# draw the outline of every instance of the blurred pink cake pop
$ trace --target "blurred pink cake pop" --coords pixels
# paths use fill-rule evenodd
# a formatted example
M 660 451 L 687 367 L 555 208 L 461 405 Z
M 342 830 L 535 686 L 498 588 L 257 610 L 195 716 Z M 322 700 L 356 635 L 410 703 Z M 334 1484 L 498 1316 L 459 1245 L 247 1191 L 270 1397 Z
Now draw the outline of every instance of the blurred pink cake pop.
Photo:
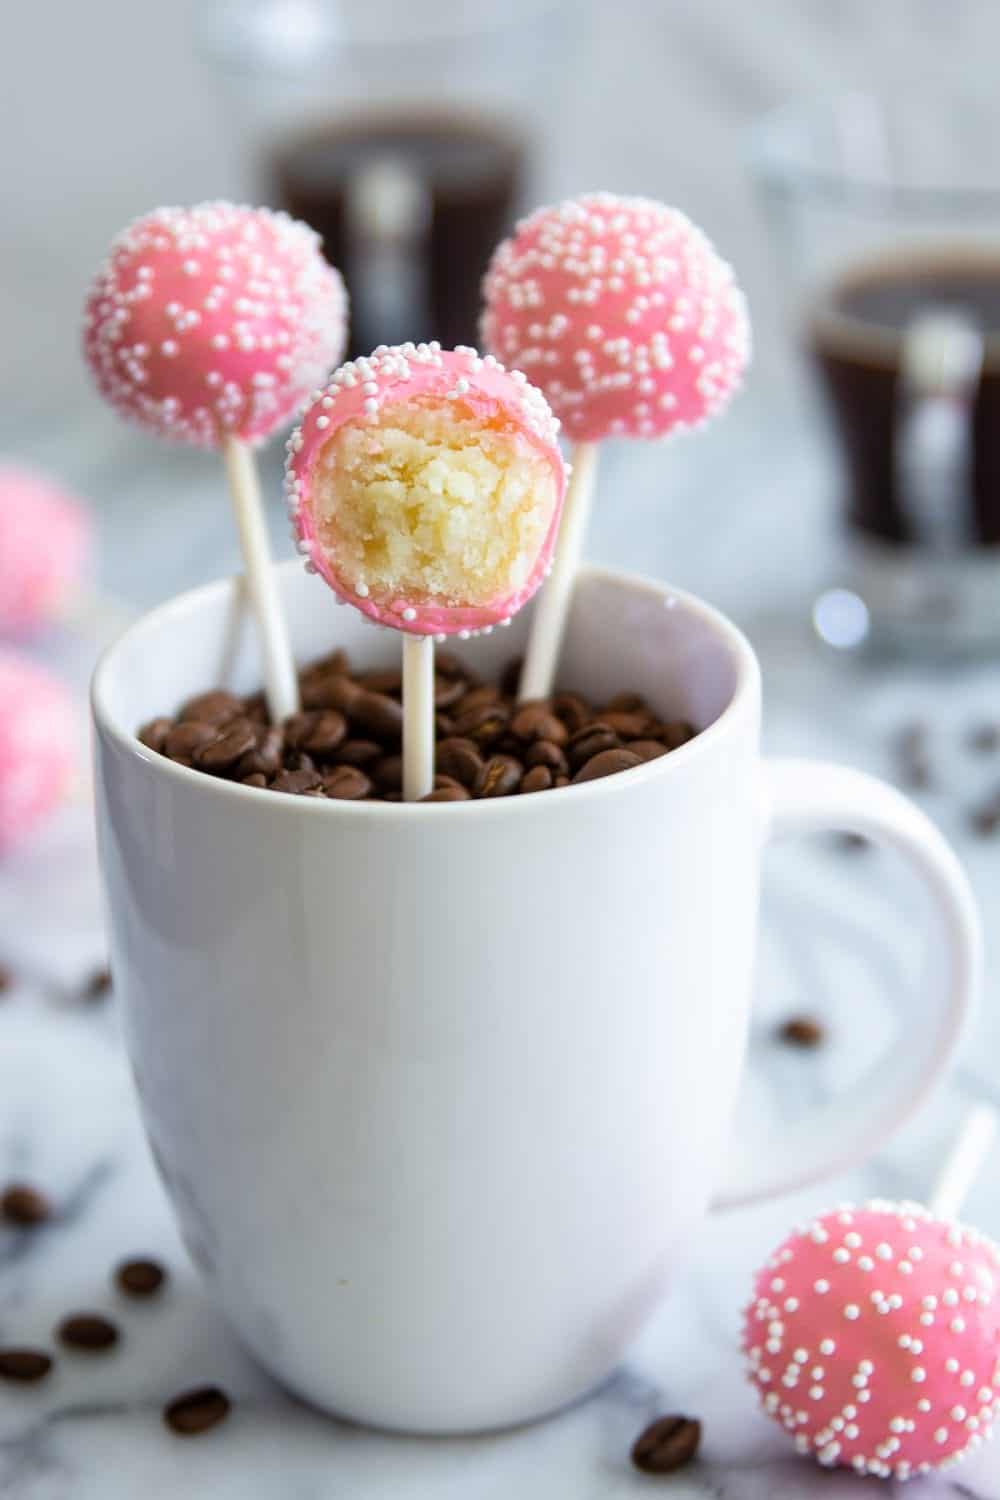
M 65 799 L 76 763 L 77 715 L 71 696 L 60 681 L 28 659 L 11 650 L 0 648 L 0 854 L 5 853 L 24 838 Z
M 557 441 L 558 426 L 543 396 L 520 375 L 469 348 L 441 352 L 437 344 L 379 348 L 371 357 L 343 365 L 311 406 L 290 441 L 286 484 L 289 507 L 302 552 L 338 595 L 374 621 L 414 635 L 463 635 L 506 622 L 533 594 L 541 582 L 553 550 L 565 485 L 565 468 Z
M 749 357 L 750 335 L 745 302 L 731 271 L 702 232 L 682 212 L 652 200 L 595 193 L 534 212 L 496 249 L 484 282 L 483 342 L 508 364 L 524 371 L 543 391 L 574 442 L 594 442 L 615 435 L 650 438 L 698 424 L 721 409 L 739 383 Z
M 1000 1249 L 986 1237 L 916 1204 L 878 1202 L 831 1211 L 785 1240 L 758 1275 L 743 1334 L 749 1373 L 766 1411 L 792 1435 L 800 1452 L 813 1454 L 823 1464 L 849 1466 L 859 1472 L 903 1479 L 951 1464 L 982 1443 L 1000 1409 Z
M 162 436 L 201 446 L 218 446 L 227 435 L 257 445 L 294 417 L 310 392 L 342 355 L 346 334 L 346 298 L 339 273 L 324 261 L 316 233 L 282 213 L 213 201 L 190 208 L 161 208 L 135 221 L 116 238 L 90 292 L 85 311 L 84 352 L 100 391 L 120 414 Z
M 91 520 L 83 503 L 54 481 L 40 473 L 12 465 L 0 464 L 0 635 L 26 635 L 44 627 L 65 614 L 75 595 L 80 593 L 91 544 Z

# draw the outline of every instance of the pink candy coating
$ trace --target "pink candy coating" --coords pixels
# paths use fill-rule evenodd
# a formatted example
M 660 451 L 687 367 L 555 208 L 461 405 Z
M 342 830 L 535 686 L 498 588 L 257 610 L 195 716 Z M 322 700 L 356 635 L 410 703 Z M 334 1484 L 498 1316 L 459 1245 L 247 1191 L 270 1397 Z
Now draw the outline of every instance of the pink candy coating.
M 917 1204 L 874 1202 L 863 1207 L 835 1209 L 787 1238 L 756 1277 L 755 1295 L 746 1312 L 743 1344 L 750 1374 L 766 1411 L 792 1435 L 800 1452 L 814 1454 L 822 1464 L 848 1466 L 859 1472 L 903 1478 L 948 1466 L 982 1443 L 1000 1407 L 1000 1299 L 1000 1248 L 977 1231 L 939 1219 Z
M 0 649 L 0 855 L 25 838 L 64 798 L 74 766 L 77 741 L 77 715 L 71 696 L 62 683 L 33 662 L 9 649 Z
M 285 484 L 289 514 L 301 554 L 343 600 L 355 606 L 372 621 L 415 635 L 467 635 L 505 622 L 532 597 L 545 576 L 555 546 L 566 482 L 566 468 L 558 446 L 558 424 L 543 396 L 518 372 L 509 373 L 493 356 L 482 357 L 469 347 L 443 352 L 437 344 L 407 344 L 397 347 L 380 346 L 370 357 L 347 363 L 335 372 L 327 388 L 317 396 L 289 441 Z M 316 464 L 333 435 L 348 422 L 377 422 L 380 411 L 420 398 L 454 401 L 456 417 L 473 417 L 487 424 L 500 419 L 515 429 L 515 442 L 535 451 L 549 462 L 556 487 L 556 502 L 545 541 L 525 584 L 515 593 L 478 606 L 404 599 L 393 600 L 390 607 L 357 594 L 341 578 L 319 537 L 312 499 L 312 483 Z
M 201 446 L 216 446 L 228 435 L 259 444 L 297 415 L 312 389 L 342 357 L 346 334 L 346 296 L 340 275 L 323 260 L 317 234 L 282 213 L 215 202 L 189 208 L 161 208 L 135 221 L 116 238 L 88 296 L 85 314 L 84 354 L 102 394 L 122 415 L 162 436 Z
M 651 200 L 597 193 L 534 212 L 495 251 L 484 282 L 483 342 L 509 365 L 523 370 L 542 390 L 574 441 L 597 441 L 616 435 L 651 438 L 699 424 L 720 410 L 738 386 L 749 358 L 750 334 L 745 302 L 731 271 L 702 232 L 682 212 Z
M 57 619 L 81 584 L 90 548 L 91 526 L 89 515 L 82 501 L 42 474 L 10 465 L 0 465 L 0 633 L 22 636 L 39 629 Z

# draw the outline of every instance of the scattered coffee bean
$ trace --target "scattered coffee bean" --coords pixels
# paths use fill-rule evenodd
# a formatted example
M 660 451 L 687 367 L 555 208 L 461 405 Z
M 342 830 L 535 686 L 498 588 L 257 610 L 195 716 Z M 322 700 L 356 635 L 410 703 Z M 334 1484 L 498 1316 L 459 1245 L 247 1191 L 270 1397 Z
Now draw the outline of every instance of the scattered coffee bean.
M 167 737 L 174 724 L 172 718 L 160 717 L 147 722 L 138 732 L 138 739 L 147 747 L 159 753 L 163 752 Z
M 164 1423 L 178 1435 L 189 1436 L 202 1434 L 225 1419 L 231 1410 L 231 1401 L 219 1387 L 204 1386 L 180 1394 L 166 1405 L 163 1414 Z
M 614 748 L 599 752 L 586 761 L 573 777 L 573 784 L 578 784 L 605 777 L 644 764 L 639 756 L 624 748 Z
M 816 1048 L 825 1040 L 825 1029 L 818 1020 L 809 1016 L 803 1015 L 789 1018 L 780 1025 L 778 1032 L 780 1040 L 789 1045 L 805 1049 Z
M 220 727 L 244 712 L 244 701 L 228 691 L 214 690 L 197 696 L 187 701 L 180 710 L 178 717 L 182 722 L 196 722 L 204 725 Z
M 970 749 L 978 753 L 990 753 L 1000 748 L 1000 723 L 991 721 L 973 727 L 968 736 L 967 742 Z
M 102 1352 L 114 1346 L 119 1340 L 118 1329 L 109 1319 L 97 1314 L 74 1314 L 63 1320 L 56 1329 L 56 1337 L 67 1347 L 88 1352 Z
M 6 1223 L 20 1227 L 34 1227 L 47 1221 L 52 1216 L 52 1207 L 49 1199 L 42 1191 L 28 1184 L 15 1182 L 8 1185 L 0 1195 L 0 1216 Z
M 523 767 L 520 761 L 506 755 L 498 754 L 491 757 L 484 767 L 483 775 L 478 795 L 483 798 L 492 798 L 512 795 L 518 788 L 522 780 Z
M 82 997 L 85 1001 L 93 1003 L 105 999 L 110 993 L 113 987 L 113 978 L 109 967 L 103 966 L 93 971 L 87 980 L 83 988 Z
M 652 1474 L 670 1473 L 689 1463 L 697 1454 L 701 1436 L 701 1423 L 685 1416 L 672 1414 L 661 1417 L 649 1425 L 634 1443 L 631 1453 L 632 1463 L 641 1471 Z
M 544 765 L 537 765 L 530 768 L 522 779 L 520 788 L 521 792 L 527 794 L 550 789 L 553 785 L 554 777 L 550 768 Z
M 643 762 L 658 758 L 668 753 L 667 748 L 661 741 L 641 738 L 629 741 L 625 747 L 632 753 L 638 755 Z
M 0 1379 L 21 1383 L 35 1382 L 45 1377 L 52 1370 L 53 1361 L 51 1356 L 42 1350 L 22 1347 L 0 1348 Z
M 122 1263 L 117 1267 L 114 1276 L 115 1283 L 124 1294 L 136 1298 L 143 1298 L 152 1296 L 159 1292 L 166 1280 L 166 1272 L 158 1262 L 148 1259 L 133 1259 Z
M 357 800 L 365 798 L 372 790 L 372 783 L 369 777 L 357 767 L 347 766 L 337 766 L 323 778 L 323 786 L 327 796 L 336 800 Z

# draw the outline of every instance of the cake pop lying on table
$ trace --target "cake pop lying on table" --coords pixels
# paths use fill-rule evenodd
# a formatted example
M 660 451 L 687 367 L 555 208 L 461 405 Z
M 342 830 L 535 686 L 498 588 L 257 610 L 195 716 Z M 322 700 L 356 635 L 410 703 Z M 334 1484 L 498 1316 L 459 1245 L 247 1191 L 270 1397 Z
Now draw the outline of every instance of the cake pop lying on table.
M 28 636 L 65 617 L 80 596 L 91 548 L 91 521 L 84 503 L 58 483 L 39 472 L 9 464 L 0 464 L 0 635 Z
M 577 447 L 553 575 L 536 612 L 527 649 L 521 687 L 522 698 L 545 697 L 551 690 L 574 576 L 579 562 L 596 471 L 597 443 L 612 436 L 652 438 L 700 425 L 720 410 L 737 387 L 749 357 L 749 326 L 744 301 L 730 270 L 701 231 L 679 211 L 654 201 L 596 192 L 533 213 L 496 250 L 484 281 L 483 343 L 508 364 L 523 370 L 542 390 Z
M 0 648 L 0 857 L 18 844 L 61 804 L 68 794 L 75 768 L 78 728 L 76 710 L 67 688 L 47 671 L 13 650 Z
M 395 347 L 380 347 L 368 358 L 343 365 L 311 406 L 290 441 L 286 483 L 289 508 L 303 555 L 339 596 L 373 621 L 403 632 L 404 796 L 410 801 L 430 793 L 433 777 L 433 637 L 463 636 L 505 624 L 539 587 L 554 549 L 567 474 L 557 441 L 558 425 L 545 400 L 519 372 L 508 373 L 492 355 L 482 359 L 471 347 L 442 352 L 436 344 Z
M 117 237 L 86 301 L 84 353 L 101 392 L 120 414 L 163 437 L 224 452 L 249 589 L 259 631 L 268 701 L 273 720 L 283 719 L 298 707 L 294 667 L 272 575 L 256 472 L 250 450 L 291 420 L 342 354 L 346 337 L 346 297 L 340 275 L 323 260 L 317 234 L 284 214 L 213 201 L 188 209 L 163 207 L 134 222 Z
M 847 1466 L 862 1474 L 905 1479 L 951 1465 L 982 1443 L 1000 1409 L 1000 1246 L 952 1218 L 996 1130 L 994 1112 L 984 1109 L 972 1115 L 929 1208 L 910 1203 L 871 1202 L 861 1207 L 841 1206 L 787 1237 L 756 1277 L 754 1297 L 745 1314 L 744 1341 L 749 1377 L 757 1388 L 765 1411 L 793 1436 L 797 1448 L 827 1466 Z

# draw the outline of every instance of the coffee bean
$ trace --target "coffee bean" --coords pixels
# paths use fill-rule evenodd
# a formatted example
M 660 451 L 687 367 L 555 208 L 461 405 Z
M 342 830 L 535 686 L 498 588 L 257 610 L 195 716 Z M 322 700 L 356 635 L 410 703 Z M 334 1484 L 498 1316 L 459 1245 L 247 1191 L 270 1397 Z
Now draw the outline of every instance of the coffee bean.
M 634 1443 L 631 1453 L 633 1465 L 645 1473 L 662 1474 L 673 1472 L 690 1462 L 696 1455 L 700 1443 L 701 1425 L 698 1420 L 679 1415 L 671 1414 L 660 1418 L 649 1425 Z
M 51 1217 L 52 1209 L 48 1197 L 40 1190 L 26 1183 L 10 1183 L 0 1195 L 0 1216 L 6 1223 L 22 1227 L 33 1227 L 45 1222 Z
M 0 1348 L 0 1379 L 21 1383 L 35 1382 L 45 1377 L 52 1370 L 53 1361 L 50 1355 L 41 1350 L 22 1347 Z
M 541 766 L 547 767 L 555 774 L 566 774 L 568 770 L 568 763 L 562 748 L 550 741 L 538 741 L 529 748 L 525 755 L 526 764 L 530 767 Z
M 320 789 L 322 783 L 319 774 L 315 770 L 301 769 L 283 771 L 271 782 L 271 790 L 293 794 L 301 794 L 307 791 Z
M 311 717 L 311 721 L 295 747 L 305 751 L 317 758 L 329 758 L 335 752 L 347 737 L 347 722 L 342 713 L 337 710 L 329 709 L 316 712 Z
M 647 713 L 614 710 L 601 712 L 601 720 L 623 740 L 638 739 L 642 737 L 650 723 L 650 717 Z
M 398 696 L 402 689 L 402 674 L 398 668 L 376 670 L 362 674 L 359 680 L 366 690 L 382 695 Z
M 1000 798 L 993 796 L 980 806 L 973 809 L 969 816 L 970 827 L 975 834 L 981 837 L 992 837 L 1000 826 Z
M 633 768 L 643 763 L 640 757 L 624 748 L 615 748 L 599 752 L 586 761 L 573 777 L 573 784 L 579 784 L 611 775 Z
M 637 693 L 625 691 L 617 694 L 610 699 L 600 711 L 600 717 L 604 720 L 607 712 L 632 714 L 639 713 L 648 718 L 649 714 L 647 703 L 643 697 Z
M 302 678 L 312 674 L 323 676 L 337 675 L 350 676 L 350 664 L 348 654 L 341 648 L 337 648 L 323 657 L 319 658 L 303 671 Z
M 192 757 L 193 763 L 201 769 L 211 772 L 221 772 L 231 769 L 242 757 L 255 748 L 257 741 L 257 733 L 254 725 L 247 718 L 238 718 L 225 725 L 218 737 L 196 750 Z
M 571 769 L 576 772 L 589 760 L 600 753 L 620 747 L 620 740 L 613 730 L 600 721 L 596 721 L 582 729 L 570 738 L 566 753 Z
M 157 717 L 145 724 L 138 732 L 137 737 L 142 744 L 159 753 L 163 753 L 165 742 L 170 731 L 174 726 L 174 721 L 166 717 Z
M 74 1314 L 63 1320 L 56 1329 L 56 1337 L 68 1347 L 89 1352 L 103 1352 L 118 1343 L 119 1334 L 115 1325 L 103 1316 L 95 1314 Z
M 595 718 L 590 706 L 584 698 L 575 693 L 559 693 L 553 699 L 552 706 L 554 711 L 564 724 L 571 735 L 577 732 Z
M 560 746 L 565 744 L 569 738 L 569 733 L 561 719 L 556 716 L 547 703 L 526 704 L 518 710 L 509 724 L 511 733 L 519 740 L 527 744 L 543 741 Z
M 275 775 L 282 767 L 282 754 L 284 746 L 284 732 L 280 726 L 267 725 L 256 727 L 254 746 L 241 757 L 234 772 L 242 778 L 257 774 L 267 777 Z
M 527 794 L 550 789 L 553 785 L 554 779 L 553 773 L 546 765 L 538 765 L 529 769 L 521 782 L 520 788 L 521 792 Z
M 444 677 L 462 680 L 464 682 L 472 680 L 474 675 L 466 664 L 456 654 L 443 650 L 437 650 L 435 654 L 435 672 Z
M 397 755 L 383 757 L 371 770 L 371 777 L 377 787 L 384 792 L 401 792 L 403 768 L 402 756 Z
M 336 753 L 335 759 L 337 764 L 342 765 L 364 767 L 379 759 L 383 753 L 382 748 L 376 741 L 360 739 L 348 739 L 343 742 Z
M 490 748 L 504 734 L 509 716 L 509 709 L 498 703 L 483 703 L 467 709 L 463 705 L 460 712 L 455 715 L 453 728 L 456 736 L 472 739 L 481 749 Z
M 564 774 L 555 774 L 554 783 L 554 788 L 559 789 L 567 786 L 571 784 L 569 775 Z
M 470 800 L 470 792 L 458 784 L 447 786 L 435 787 L 431 792 L 419 800 L 426 803 L 451 802 Z
M 261 773 L 253 773 L 241 779 L 241 784 L 245 786 L 260 789 L 266 789 L 268 786 L 267 778 Z
M 973 727 L 968 735 L 967 742 L 969 748 L 978 753 L 990 753 L 1000 748 L 1000 723 L 989 721 Z
M 435 735 L 438 740 L 444 739 L 450 737 L 454 732 L 454 720 L 450 715 L 443 713 L 435 713 Z
M 693 738 L 697 731 L 686 721 L 678 720 L 661 723 L 655 723 L 647 728 L 645 732 L 648 737 L 659 739 L 670 750 L 679 748 Z
M 463 786 L 474 791 L 479 785 L 483 771 L 483 760 L 474 742 L 463 738 L 450 737 L 441 741 L 437 748 L 436 763 L 442 772 L 453 777 Z
M 491 798 L 511 795 L 518 790 L 523 773 L 523 767 L 520 761 L 510 756 L 498 754 L 491 757 L 485 765 L 478 795 L 483 798 Z
M 435 681 L 434 703 L 437 710 L 445 710 L 457 704 L 463 697 L 466 691 L 466 685 L 461 679 L 444 677 L 436 674 Z
M 207 725 L 221 726 L 244 712 L 244 700 L 231 693 L 221 690 L 214 690 L 196 696 L 188 700 L 182 707 L 178 716 L 180 722 L 196 722 Z
M 121 1263 L 116 1269 L 114 1276 L 115 1283 L 124 1294 L 136 1298 L 144 1298 L 152 1296 L 159 1292 L 166 1280 L 166 1272 L 158 1262 L 150 1259 L 135 1259 Z
M 362 690 L 352 702 L 349 711 L 352 722 L 364 729 L 373 737 L 385 743 L 398 743 L 402 736 L 403 714 L 401 704 L 384 695 Z
M 821 1023 L 813 1017 L 803 1015 L 791 1017 L 781 1024 L 778 1030 L 779 1039 L 789 1045 L 805 1049 L 815 1048 L 825 1040 L 825 1031 Z
M 163 748 L 167 757 L 181 764 L 190 765 L 196 752 L 202 749 L 220 736 L 220 730 L 208 723 L 192 721 L 177 723 L 168 733 Z
M 660 757 L 668 753 L 666 746 L 661 741 L 640 738 L 635 740 L 630 740 L 626 746 L 629 751 L 639 756 L 642 761 L 646 762 Z
M 503 668 L 499 681 L 501 694 L 506 698 L 517 699 L 523 667 L 523 657 L 517 657 L 508 661 Z
M 270 726 L 271 722 L 267 703 L 263 693 L 256 693 L 244 700 L 243 716 L 250 720 L 258 729 Z
M 501 695 L 498 686 L 491 684 L 484 684 L 467 689 L 461 701 L 462 711 L 470 711 L 484 706 L 498 703 Z
M 368 796 L 372 788 L 372 783 L 368 776 L 359 768 L 350 766 L 337 766 L 324 777 L 323 786 L 327 796 L 337 800 L 358 800 Z
M 207 1431 L 225 1419 L 231 1410 L 231 1401 L 219 1387 L 204 1386 L 180 1394 L 167 1404 L 163 1412 L 163 1420 L 169 1428 L 179 1435 L 187 1436 L 198 1435 Z
M 82 997 L 84 1001 L 92 1003 L 100 1001 L 106 998 L 113 988 L 113 979 L 110 968 L 103 966 L 91 972 L 83 988 Z
M 332 673 L 301 684 L 301 695 L 303 708 L 307 710 L 334 709 L 344 713 L 350 714 L 354 705 L 364 690 L 350 678 L 339 673 Z
M 306 751 L 286 748 L 283 758 L 284 763 L 283 770 L 292 772 L 305 771 L 318 774 L 318 770 L 311 756 Z

